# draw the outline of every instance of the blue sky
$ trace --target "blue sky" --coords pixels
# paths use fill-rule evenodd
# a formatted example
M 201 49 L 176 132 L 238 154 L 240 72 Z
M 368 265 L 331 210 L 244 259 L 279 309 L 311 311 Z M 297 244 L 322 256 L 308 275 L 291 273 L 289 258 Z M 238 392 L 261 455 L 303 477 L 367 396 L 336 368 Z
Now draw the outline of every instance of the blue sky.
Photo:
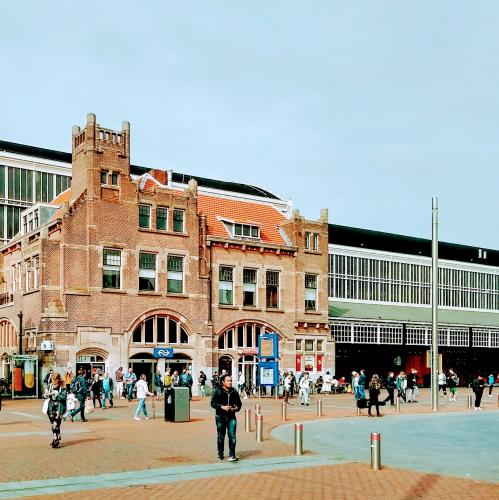
M 328 206 L 332 223 L 424 237 L 431 237 L 431 196 L 440 197 L 440 236 L 442 240 L 499 249 L 499 29 L 499 2 L 431 1 L 407 2 L 375 0 L 360 2 L 336 1 L 202 1 L 40 2 L 35 0 L 2 5 L 0 27 L 0 139 L 69 151 L 72 124 L 84 124 L 87 112 L 95 112 L 101 125 L 119 129 L 123 120 L 132 122 L 132 162 L 147 166 L 171 167 L 180 172 L 260 185 L 292 201 L 306 217 L 317 218 L 321 207 Z

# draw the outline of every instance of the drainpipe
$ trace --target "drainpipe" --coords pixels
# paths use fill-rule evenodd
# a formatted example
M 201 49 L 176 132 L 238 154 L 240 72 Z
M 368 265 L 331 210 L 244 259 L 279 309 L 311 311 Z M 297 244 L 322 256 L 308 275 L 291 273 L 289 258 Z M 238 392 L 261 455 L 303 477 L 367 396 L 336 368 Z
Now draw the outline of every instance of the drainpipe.
M 22 355 L 23 351 L 22 343 L 23 333 L 23 314 L 21 310 L 20 313 L 18 315 L 20 324 L 19 327 L 19 355 Z

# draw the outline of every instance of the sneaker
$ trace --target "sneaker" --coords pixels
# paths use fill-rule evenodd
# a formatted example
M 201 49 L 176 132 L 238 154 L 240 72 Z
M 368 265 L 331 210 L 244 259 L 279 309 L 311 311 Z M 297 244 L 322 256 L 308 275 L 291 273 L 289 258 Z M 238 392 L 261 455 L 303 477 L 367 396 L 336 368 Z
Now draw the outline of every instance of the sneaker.
M 218 459 L 223 461 L 224 460 L 224 456 L 222 455 L 218 455 Z
M 483 409 L 480 407 L 478 407 L 478 410 L 481 411 Z
M 230 462 L 237 462 L 238 460 L 239 459 L 235 456 L 230 456 L 228 460 Z
M 147 420 L 151 418 L 147 416 L 146 418 L 145 416 L 145 420 Z
M 479 409 L 476 407 L 473 409 L 476 411 Z
M 142 420 L 138 417 L 133 417 L 134 420 Z

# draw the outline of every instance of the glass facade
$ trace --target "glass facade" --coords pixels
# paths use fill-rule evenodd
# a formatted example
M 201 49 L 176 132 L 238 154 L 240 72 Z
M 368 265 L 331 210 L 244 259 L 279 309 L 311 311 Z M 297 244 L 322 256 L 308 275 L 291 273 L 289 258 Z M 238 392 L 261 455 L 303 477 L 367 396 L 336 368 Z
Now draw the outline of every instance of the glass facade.
M 431 264 L 399 262 L 394 257 L 386 258 L 376 258 L 346 255 L 336 252 L 329 255 L 329 297 L 337 299 L 422 305 L 431 305 Z M 499 311 L 499 271 L 468 270 L 458 266 L 454 268 L 447 264 L 439 267 L 439 305 L 444 307 L 478 309 Z

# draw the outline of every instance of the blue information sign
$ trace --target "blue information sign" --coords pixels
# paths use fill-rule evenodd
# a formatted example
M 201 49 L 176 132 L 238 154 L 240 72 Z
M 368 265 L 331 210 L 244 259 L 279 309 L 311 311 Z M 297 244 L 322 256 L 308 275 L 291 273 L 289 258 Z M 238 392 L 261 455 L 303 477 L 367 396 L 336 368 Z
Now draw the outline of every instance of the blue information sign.
M 260 336 L 258 342 L 258 355 L 259 359 L 267 359 L 265 360 L 277 359 L 279 356 L 279 348 L 278 335 L 275 333 L 267 333 Z
M 162 348 L 155 347 L 153 353 L 154 358 L 173 358 L 174 352 L 173 348 L 169 347 L 160 347 Z
M 265 386 L 277 386 L 279 382 L 279 376 L 278 361 L 266 361 L 264 362 L 258 362 L 258 380 L 260 385 Z

